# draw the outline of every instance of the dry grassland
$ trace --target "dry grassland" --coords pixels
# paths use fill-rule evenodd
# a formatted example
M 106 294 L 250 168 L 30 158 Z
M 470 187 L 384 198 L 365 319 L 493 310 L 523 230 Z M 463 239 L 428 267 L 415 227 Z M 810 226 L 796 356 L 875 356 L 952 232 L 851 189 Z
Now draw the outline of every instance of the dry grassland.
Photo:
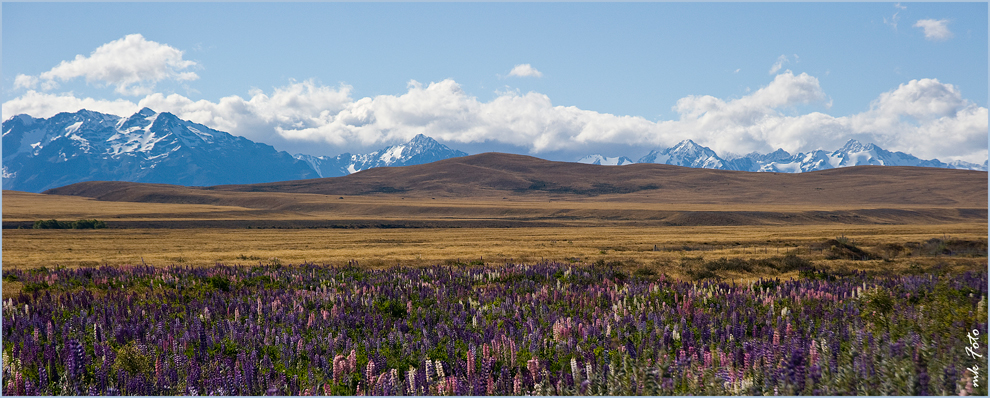
M 679 267 L 685 259 L 762 258 L 795 254 L 824 266 L 871 270 L 895 270 L 916 266 L 929 267 L 940 261 L 966 267 L 986 267 L 986 258 L 912 257 L 904 253 L 895 255 L 892 260 L 847 261 L 843 260 L 826 260 L 823 252 L 809 246 L 843 235 L 860 248 L 879 252 L 878 246 L 888 243 L 924 242 L 932 238 L 951 238 L 986 242 L 987 224 L 957 224 L 950 225 L 853 226 L 691 227 L 634 228 L 630 227 L 550 228 L 494 228 L 309 230 L 152 229 L 90 230 L 5 230 L 3 234 L 3 264 L 5 268 L 66 267 L 128 264 L 179 265 L 203 266 L 217 263 L 250 265 L 274 263 L 293 264 L 304 262 L 341 265 L 354 260 L 367 267 L 420 266 L 433 264 L 527 262 L 549 260 L 587 264 L 604 261 L 632 270 L 644 268 L 678 277 L 686 276 Z M 745 279 L 757 275 L 730 273 L 725 276 Z

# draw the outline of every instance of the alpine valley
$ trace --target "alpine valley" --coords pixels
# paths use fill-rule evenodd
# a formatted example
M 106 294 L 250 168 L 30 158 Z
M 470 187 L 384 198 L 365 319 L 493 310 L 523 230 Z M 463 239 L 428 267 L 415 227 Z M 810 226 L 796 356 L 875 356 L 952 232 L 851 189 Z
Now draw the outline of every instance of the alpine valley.
M 3 190 L 39 192 L 83 181 L 124 181 L 196 186 L 258 183 L 342 176 L 373 168 L 416 165 L 469 155 L 464 152 L 452 149 L 421 133 L 405 144 L 394 145 L 368 154 L 342 154 L 335 156 L 292 155 L 269 146 L 185 120 L 167 112 L 159 113 L 146 108 L 126 118 L 85 110 L 72 113 L 61 113 L 46 119 L 20 114 L 3 122 L 2 153 Z M 906 153 L 887 151 L 875 145 L 850 140 L 840 149 L 830 152 L 822 150 L 793 154 L 780 149 L 768 154 L 753 153 L 735 158 L 721 157 L 709 148 L 685 140 L 670 148 L 657 148 L 635 162 L 626 156 L 608 157 L 596 154 L 580 158 L 579 163 L 606 165 L 623 165 L 637 163 L 653 163 L 722 170 L 795 173 L 862 165 L 909 166 L 987 170 L 987 161 L 981 165 L 962 162 L 944 163 L 938 160 L 923 160 Z

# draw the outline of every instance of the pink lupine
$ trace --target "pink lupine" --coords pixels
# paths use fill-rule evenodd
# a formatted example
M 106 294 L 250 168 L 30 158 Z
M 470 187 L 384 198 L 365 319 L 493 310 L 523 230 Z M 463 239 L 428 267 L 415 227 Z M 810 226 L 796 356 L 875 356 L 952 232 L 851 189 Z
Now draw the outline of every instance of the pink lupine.
M 388 372 L 384 372 L 380 375 L 379 375 L 375 384 L 376 389 L 379 389 L 379 392 L 384 387 L 382 387 L 386 382 L 389 374 Z
M 812 340 L 809 354 L 810 358 L 810 362 L 811 366 L 813 366 L 817 364 L 819 357 L 816 341 Z
M 370 384 L 374 379 L 375 369 L 375 365 L 374 361 L 369 360 L 367 365 L 366 368 L 366 381 L 367 379 Z
M 510 354 L 511 352 L 510 364 L 514 364 L 516 363 L 517 355 L 517 348 L 515 343 L 514 340 L 510 340 Z
M 351 373 L 357 371 L 357 363 L 356 352 L 353 348 L 347 358 L 347 363 L 348 367 L 347 369 L 347 373 Z
M 535 382 L 538 374 L 539 367 L 540 367 L 538 358 L 534 358 L 527 361 L 527 367 L 529 371 Z
M 467 353 L 467 360 L 466 358 L 467 366 L 467 372 L 469 377 L 473 376 L 475 368 L 474 357 L 475 357 L 473 348 L 471 348 Z
M 333 380 L 336 382 L 340 382 L 346 370 L 347 362 L 343 355 L 336 355 L 333 361 Z

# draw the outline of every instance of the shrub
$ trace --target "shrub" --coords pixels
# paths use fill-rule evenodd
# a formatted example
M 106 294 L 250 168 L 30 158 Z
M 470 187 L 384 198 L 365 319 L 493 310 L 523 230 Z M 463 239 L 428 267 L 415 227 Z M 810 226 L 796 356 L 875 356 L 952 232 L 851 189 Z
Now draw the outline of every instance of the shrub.
M 94 219 L 83 219 L 72 223 L 72 229 L 102 229 L 107 227 L 105 223 L 102 221 Z
M 47 220 L 36 220 L 33 226 L 34 229 L 100 229 L 107 228 L 107 225 L 102 221 L 94 219 L 84 219 L 73 222 L 59 221 L 52 219 Z
M 67 229 L 71 228 L 71 223 L 67 222 L 61 222 L 54 219 L 48 220 L 41 220 L 35 221 L 33 228 L 36 229 Z
M 863 260 L 875 259 L 876 256 L 861 249 L 856 246 L 847 238 L 840 237 L 835 239 L 831 239 L 821 243 L 811 245 L 811 249 L 816 250 L 822 250 L 825 254 L 827 259 L 833 260 L 836 259 Z
M 737 271 L 750 272 L 752 269 L 751 265 L 748 261 L 737 258 L 729 259 L 723 257 L 719 259 L 710 261 L 705 264 L 705 268 L 711 271 Z

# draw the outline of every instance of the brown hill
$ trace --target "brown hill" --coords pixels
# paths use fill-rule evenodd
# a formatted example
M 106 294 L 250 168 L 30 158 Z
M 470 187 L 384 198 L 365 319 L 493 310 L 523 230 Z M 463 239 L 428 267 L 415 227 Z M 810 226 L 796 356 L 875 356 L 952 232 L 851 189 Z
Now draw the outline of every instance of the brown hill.
M 379 226 L 421 227 L 440 226 L 670 225 L 766 225 L 986 223 L 987 216 L 987 172 L 911 167 L 862 166 L 797 174 L 757 173 L 699 169 L 651 164 L 604 166 L 548 161 L 521 155 L 488 153 L 414 166 L 372 169 L 342 177 L 260 184 L 195 187 L 119 182 L 85 182 L 47 191 L 45 195 L 12 195 L 4 209 L 5 219 L 22 223 L 57 215 L 30 209 L 68 209 L 62 213 L 91 217 L 110 215 L 117 225 L 188 228 L 197 226 L 242 228 L 252 226 L 303 228 Z M 115 211 L 128 206 L 104 205 L 123 202 L 147 203 L 145 211 Z M 66 201 L 67 195 L 86 198 L 88 204 Z M 202 205 L 217 209 L 210 215 Z
M 502 198 L 533 199 L 546 198 L 575 201 L 612 201 L 681 204 L 853 207 L 926 207 L 987 208 L 987 172 L 911 167 L 860 166 L 796 174 L 736 172 L 653 164 L 637 164 L 622 166 L 604 166 L 548 161 L 527 156 L 496 153 L 485 153 L 421 165 L 390 168 L 376 168 L 341 177 L 246 185 L 226 185 L 201 188 L 119 182 L 86 182 L 49 190 L 47 194 L 84 196 L 102 200 L 123 201 L 235 205 L 254 208 L 270 208 L 280 206 L 291 200 L 285 194 L 317 194 L 321 195 L 426 198 Z

